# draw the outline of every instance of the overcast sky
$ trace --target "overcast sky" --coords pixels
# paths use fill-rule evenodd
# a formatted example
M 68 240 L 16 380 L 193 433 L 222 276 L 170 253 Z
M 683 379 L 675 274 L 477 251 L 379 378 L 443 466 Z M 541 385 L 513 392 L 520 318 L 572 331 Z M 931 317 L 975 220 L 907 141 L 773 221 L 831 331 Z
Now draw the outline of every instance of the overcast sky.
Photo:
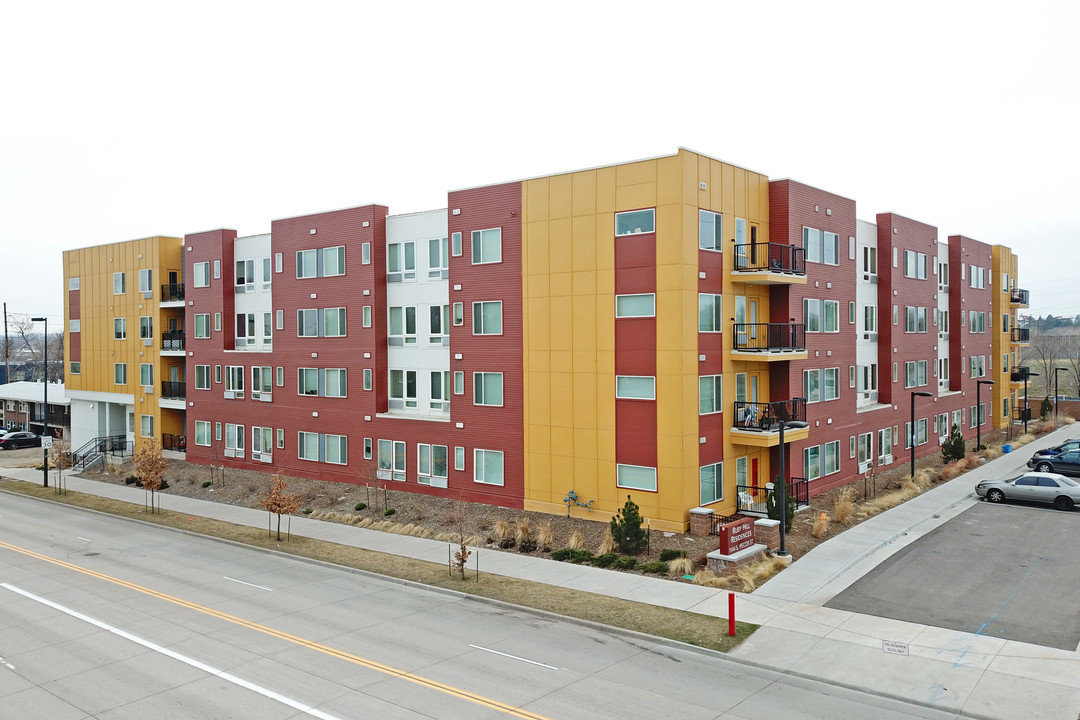
M 63 319 L 62 250 L 157 235 L 177 235 L 227 226 L 245 235 L 269 231 L 271 219 L 379 202 L 398 213 L 445 207 L 448 190 L 674 153 L 681 146 L 778 178 L 789 177 L 855 199 L 860 219 L 893 211 L 936 226 L 942 239 L 953 233 L 1011 246 L 1020 256 L 1020 286 L 1031 290 L 1031 314 L 1080 315 L 1080 208 L 1077 10 L 1068 2 L 686 2 L 243 2 L 100 2 L 8 3 L 0 15 L 0 293 L 9 310 Z

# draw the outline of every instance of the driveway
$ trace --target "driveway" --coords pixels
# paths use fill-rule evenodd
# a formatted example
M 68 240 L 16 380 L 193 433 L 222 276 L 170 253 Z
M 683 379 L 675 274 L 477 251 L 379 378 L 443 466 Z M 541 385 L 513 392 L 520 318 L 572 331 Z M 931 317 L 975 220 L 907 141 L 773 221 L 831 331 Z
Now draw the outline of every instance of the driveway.
M 1077 610 L 1080 585 L 1075 538 L 1080 531 L 1080 510 L 1064 512 L 1041 506 L 1008 504 L 998 505 L 981 502 L 901 550 L 825 604 L 828 607 L 1075 651 L 1080 643 L 1080 614 Z

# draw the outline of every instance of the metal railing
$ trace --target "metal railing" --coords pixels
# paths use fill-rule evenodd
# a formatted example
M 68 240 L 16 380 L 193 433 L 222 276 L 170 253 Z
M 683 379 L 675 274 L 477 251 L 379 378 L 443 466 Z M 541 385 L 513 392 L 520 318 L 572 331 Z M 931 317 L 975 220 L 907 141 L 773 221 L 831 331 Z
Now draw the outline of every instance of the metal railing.
M 792 398 L 794 399 L 769 402 L 734 401 L 734 415 L 735 419 L 733 425 L 735 429 L 752 430 L 767 432 L 778 431 L 781 418 L 787 423 L 798 421 L 806 422 L 806 401 L 802 398 Z
M 1026 343 L 1030 342 L 1030 329 L 1026 328 L 1013 328 L 1011 331 L 1011 341 L 1015 343 Z
M 1025 289 L 1013 289 L 1010 294 L 1011 303 L 1027 305 L 1029 304 L 1029 291 Z
M 161 349 L 165 351 L 181 351 L 185 350 L 185 332 L 182 330 L 175 330 L 162 333 L 162 345 Z
M 171 451 L 186 452 L 186 439 L 184 435 L 164 434 L 162 436 L 162 449 Z
M 182 399 L 186 398 L 186 382 L 181 382 L 163 381 L 161 384 L 161 397 L 164 399 Z
M 735 244 L 735 257 L 734 270 L 750 272 L 755 271 L 767 271 L 784 274 L 805 275 L 805 252 L 803 248 L 791 245 L 769 242 L 753 242 Z
M 806 351 L 806 327 L 804 323 L 733 323 L 733 350 L 751 352 Z
M 767 504 L 768 494 L 772 491 L 762 486 L 736 484 L 737 498 L 737 510 L 741 513 L 750 513 L 767 515 Z M 806 478 L 798 477 L 793 477 L 788 480 L 786 487 L 786 494 L 795 500 L 796 508 L 809 506 L 809 483 Z
M 183 283 L 170 283 L 161 286 L 161 302 L 181 301 L 185 299 L 185 291 Z
M 1023 382 L 1029 379 L 1029 367 L 1022 366 L 1012 369 L 1010 376 L 1010 380 L 1013 382 Z
M 87 442 L 72 454 L 72 464 L 75 469 L 86 469 L 108 455 L 119 457 L 126 457 L 131 455 L 133 450 L 133 442 L 127 439 L 126 435 L 116 435 L 112 436 L 101 436 Z
M 743 519 L 738 516 L 713 515 L 711 518 L 710 535 L 719 535 L 721 526 L 731 522 Z
M 49 427 L 59 427 L 68 424 L 67 413 L 63 410 L 50 410 L 47 416 Z M 42 423 L 42 413 L 36 409 L 31 415 L 30 422 L 37 423 Z

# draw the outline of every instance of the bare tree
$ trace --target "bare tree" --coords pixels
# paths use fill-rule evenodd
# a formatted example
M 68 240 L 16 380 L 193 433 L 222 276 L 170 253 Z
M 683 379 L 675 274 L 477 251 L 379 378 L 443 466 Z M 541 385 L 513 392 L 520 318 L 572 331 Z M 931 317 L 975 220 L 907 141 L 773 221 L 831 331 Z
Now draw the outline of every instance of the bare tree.
M 1064 352 L 1063 357 L 1067 358 L 1070 372 L 1068 374 L 1072 381 L 1072 387 L 1080 393 L 1080 384 L 1080 335 L 1069 335 L 1064 337 Z M 1056 389 L 1063 394 L 1069 397 L 1068 384 L 1068 380 Z
M 151 513 L 155 512 L 155 493 L 163 486 L 164 474 L 168 466 L 167 460 L 163 457 L 160 443 L 155 439 L 148 439 L 143 442 L 133 458 L 135 471 L 142 483 L 144 489 L 150 492 L 150 503 Z
M 465 568 L 472 551 L 468 549 L 466 542 L 465 527 L 465 505 L 460 495 L 452 501 L 451 522 L 458 540 L 458 550 L 453 554 L 452 569 L 459 572 L 463 581 L 465 577 Z
M 1067 355 L 1063 336 L 1032 329 L 1030 337 L 1030 345 L 1022 354 L 1021 365 L 1027 365 L 1031 370 L 1041 375 L 1041 383 L 1029 383 L 1029 391 L 1036 395 L 1040 393 L 1033 389 L 1041 386 L 1043 395 L 1049 394 L 1052 381 L 1053 369 Z
M 64 333 L 58 332 L 48 338 L 48 380 L 51 382 L 64 382 L 65 378 L 64 347 Z
M 63 474 L 66 469 L 70 468 L 71 464 L 71 448 L 69 442 L 63 439 L 61 435 L 61 431 L 57 430 L 56 435 L 49 453 L 49 460 L 50 466 L 57 469 L 58 475 L 56 487 L 58 492 L 64 487 L 63 480 Z
M 299 508 L 301 500 L 299 495 L 286 492 L 288 486 L 283 476 L 276 473 L 272 478 L 272 484 L 270 490 L 260 501 L 260 505 L 270 513 L 277 515 L 277 541 L 281 541 L 280 527 L 282 515 L 295 513 Z

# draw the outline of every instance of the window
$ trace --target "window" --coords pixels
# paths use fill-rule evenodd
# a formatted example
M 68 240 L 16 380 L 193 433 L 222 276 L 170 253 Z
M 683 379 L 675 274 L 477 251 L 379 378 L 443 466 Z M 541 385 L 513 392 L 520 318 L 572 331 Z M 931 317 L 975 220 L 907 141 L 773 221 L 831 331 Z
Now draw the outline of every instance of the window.
M 497 301 L 473 302 L 473 335 L 502 334 L 502 301 Z
M 441 278 L 443 271 L 449 270 L 448 238 L 436 238 L 429 240 L 429 256 L 428 260 L 429 274 L 429 278 Z
M 272 368 L 268 366 L 252 366 L 252 382 L 251 386 L 253 399 L 265 394 L 272 394 Z
M 864 331 L 868 333 L 873 333 L 877 332 L 877 307 L 872 305 L 864 306 Z
M 457 302 L 452 305 L 453 311 L 453 325 L 458 326 L 463 326 L 463 303 Z
M 210 338 L 210 316 L 208 312 L 204 314 L 194 314 L 195 326 L 195 338 L 200 339 Z
M 153 437 L 154 433 L 153 424 L 154 419 L 152 415 L 140 415 L 140 435 L 143 437 Z
M 113 274 L 113 294 L 124 294 L 126 291 L 125 272 L 117 272 Z
M 822 233 L 820 230 L 803 226 L 803 245 L 806 261 L 834 265 L 838 265 L 839 249 L 839 236 L 835 233 L 826 232 Z
M 222 422 L 215 422 L 215 441 L 221 441 L 222 437 Z
M 460 471 L 465 471 L 465 448 L 460 446 L 454 448 L 455 456 L 455 470 Z
M 891 429 L 888 428 L 878 431 L 878 465 L 886 465 L 892 462 L 892 454 L 893 434 Z
M 346 271 L 345 260 L 345 246 L 337 246 L 335 247 L 325 248 L 321 250 L 322 260 L 322 276 L 327 277 L 344 275 Z
M 448 341 L 449 335 L 449 305 L 431 305 L 429 309 L 429 344 L 436 345 L 444 345 L 444 341 Z
M 462 232 L 455 232 L 451 234 L 451 256 L 458 257 L 462 255 Z
M 642 490 L 655 492 L 657 488 L 657 468 L 623 464 L 617 464 L 617 487 L 621 488 Z
M 361 261 L 363 265 L 370 264 L 371 260 L 371 242 L 363 242 L 361 248 Z
M 195 445 L 209 447 L 211 444 L 211 423 L 208 421 L 195 420 Z
M 80 332 L 81 327 L 81 323 L 80 319 L 73 319 L 69 321 L 69 332 L 74 333 Z
M 114 318 L 114 339 L 121 340 L 126 339 L 126 318 Z
M 71 361 L 70 364 L 70 371 L 69 369 L 70 374 L 81 374 L 81 361 Z
M 406 463 L 405 456 L 406 444 L 401 441 L 380 440 L 378 442 L 378 460 L 379 478 L 384 479 L 391 479 L 397 481 L 405 481 Z
M 140 318 L 139 335 L 140 339 L 153 339 L 153 316 L 141 316 Z
M 820 332 L 822 327 L 821 320 L 822 315 L 821 304 L 821 300 L 806 298 L 803 301 L 803 315 L 806 328 L 806 332 Z
M 985 356 L 972 356 L 970 362 L 971 378 L 978 378 L 986 376 L 986 360 Z
M 985 288 L 986 274 L 986 269 L 978 266 L 971 265 L 969 268 L 969 283 L 971 288 L 981 289 Z
M 362 327 L 366 328 L 370 328 L 372 321 L 371 306 L 367 305 L 362 307 Z
M 905 306 L 905 333 L 926 333 L 928 329 L 927 322 L 927 308 L 923 307 L 917 307 Z
M 312 368 L 298 368 L 298 395 L 304 395 L 342 398 L 347 397 L 347 370 L 343 368 L 332 369 Z
M 127 380 L 126 363 L 114 363 L 114 383 L 118 385 L 127 385 Z
M 247 260 L 239 260 L 235 262 L 235 285 L 238 292 L 251 292 L 254 288 L 255 278 L 254 261 L 252 258 Z
M 322 311 L 322 335 L 325 337 L 344 337 L 346 334 L 346 309 L 343 307 L 339 308 L 329 308 Z
M 235 398 L 243 398 L 244 386 L 244 366 L 226 366 L 225 371 L 225 386 L 226 391 L 233 392 Z
M 699 473 L 700 503 L 702 506 L 719 501 L 723 499 L 723 462 L 701 466 Z
M 824 323 L 823 332 L 839 332 L 839 301 L 829 300 L 823 300 L 824 318 Z
M 722 251 L 723 247 L 722 242 L 722 214 L 712 212 L 705 210 L 699 210 L 699 248 L 707 250 L 718 251 Z
M 297 337 L 316 337 L 319 335 L 318 326 L 318 319 L 319 311 L 316 309 L 297 310 Z
M 317 277 L 317 249 L 296 251 L 296 277 L 299 279 L 304 279 Z
M 211 380 L 210 376 L 211 366 L 209 365 L 195 365 L 195 390 L 210 390 L 210 384 Z
M 222 383 L 222 378 L 221 365 L 214 365 L 214 382 L 218 384 Z
M 139 269 L 139 293 L 152 293 L 152 269 Z
M 464 394 L 464 371 L 454 371 L 454 393 L 459 395 Z
M 238 313 L 235 318 L 235 342 L 237 347 L 244 345 L 252 345 L 256 343 L 255 332 L 255 313 Z
M 276 429 L 276 446 L 279 450 L 284 448 L 284 429 Z M 278 255 L 280 256 L 280 252 Z
M 824 469 L 824 474 L 826 475 L 838 472 L 840 468 L 839 460 L 840 452 L 840 445 L 839 441 L 833 441 L 823 445 Z
M 214 332 L 221 332 L 221 313 L 217 312 L 214 315 Z
M 312 309 L 301 309 L 297 311 L 297 337 L 346 337 L 346 308 L 340 308 Z
M 276 386 L 283 387 L 284 383 L 284 368 L 279 366 L 280 367 L 276 367 L 275 374 Z
M 969 331 L 973 333 L 986 333 L 986 311 L 970 311 Z
M 863 247 L 863 260 L 862 269 L 865 274 L 873 275 L 877 275 L 877 249 L 873 247 Z
M 816 369 L 814 370 L 803 370 L 803 395 L 807 403 L 812 403 L 821 401 L 821 371 Z
M 907 249 L 904 253 L 904 276 L 912 278 L 923 279 L 927 279 L 927 255 L 923 253 L 918 253 Z
M 389 307 L 388 336 L 391 345 L 416 344 L 416 306 L 406 306 L 404 307 Z
M 655 317 L 655 294 L 651 293 L 647 294 L 617 295 L 615 300 L 616 318 Z
M 615 213 L 615 236 L 623 236 L 642 233 L 655 233 L 655 209 L 646 209 L 634 211 Z
M 366 367 L 363 371 L 363 390 L 368 391 L 372 390 L 373 376 L 372 369 Z
M 210 275 L 209 262 L 199 262 L 193 264 L 194 286 L 197 288 L 210 286 Z
M 473 376 L 474 390 L 474 405 L 503 406 L 503 373 L 475 372 Z
M 298 435 L 298 458 L 304 460 L 343 465 L 347 464 L 347 437 L 342 435 L 323 434 L 300 431 Z
M 417 370 L 390 370 L 390 399 L 402 401 L 405 408 L 418 408 L 417 393 Z
M 804 458 L 804 473 L 807 480 L 814 480 L 822 476 L 821 455 L 821 446 L 811 446 L 803 450 Z
M 283 270 L 283 254 L 280 252 L 274 254 L 274 271 L 277 273 L 281 273 Z
M 927 360 L 920 361 L 909 361 L 905 362 L 905 388 L 917 387 L 927 385 Z
M 472 259 L 472 264 L 481 264 L 501 262 L 501 228 L 496 228 L 484 230 L 473 231 L 471 235 Z
M 149 387 L 154 384 L 153 375 L 153 371 L 154 367 L 152 363 L 140 363 L 140 384 L 144 387 Z
M 418 454 L 418 483 L 445 487 L 448 470 L 448 446 L 417 444 Z
M 722 375 L 699 376 L 699 414 L 708 414 L 717 413 L 722 411 Z
M 273 448 L 273 429 L 266 427 L 252 427 L 252 455 L 253 459 L 268 459 L 272 456 Z
M 928 443 L 928 418 L 917 419 L 915 425 L 915 444 L 916 446 Z M 905 447 L 911 448 L 911 422 L 905 423 Z
M 73 277 L 69 277 L 69 291 L 80 290 L 80 278 L 77 276 Z
M 300 431 L 298 434 L 298 458 L 302 460 L 315 461 L 319 461 L 319 434 Z
M 872 453 L 873 433 L 863 433 L 858 435 L 858 462 L 860 466 L 871 461 L 872 457 Z
M 823 372 L 824 387 L 823 400 L 834 400 L 839 398 L 839 368 L 825 368 Z
M 655 377 L 649 376 L 616 376 L 616 398 L 626 399 L 655 400 Z
M 403 243 L 390 243 L 387 248 L 387 282 L 400 282 L 404 280 L 415 280 L 416 276 L 415 261 L 415 242 L 410 241 Z
M 722 296 L 711 294 L 699 294 L 699 332 L 722 332 Z
M 340 276 L 345 274 L 345 246 L 340 246 L 327 248 L 296 251 L 296 278 L 305 279 L 319 277 Z
M 265 312 L 261 315 L 263 316 L 262 331 L 262 340 L 264 344 L 268 345 L 272 343 L 272 326 L 271 313 Z
M 213 261 L 213 275 L 214 279 L 219 279 L 221 275 L 221 261 L 217 259 Z
M 450 399 L 450 371 L 432 371 L 430 374 L 430 390 L 431 400 L 429 404 L 432 409 L 441 410 L 448 410 Z
M 823 263 L 831 265 L 838 265 L 839 249 L 839 234 L 828 232 L 823 232 Z
M 364 438 L 364 448 L 363 455 L 364 459 L 372 459 L 372 454 L 373 446 L 371 438 Z

